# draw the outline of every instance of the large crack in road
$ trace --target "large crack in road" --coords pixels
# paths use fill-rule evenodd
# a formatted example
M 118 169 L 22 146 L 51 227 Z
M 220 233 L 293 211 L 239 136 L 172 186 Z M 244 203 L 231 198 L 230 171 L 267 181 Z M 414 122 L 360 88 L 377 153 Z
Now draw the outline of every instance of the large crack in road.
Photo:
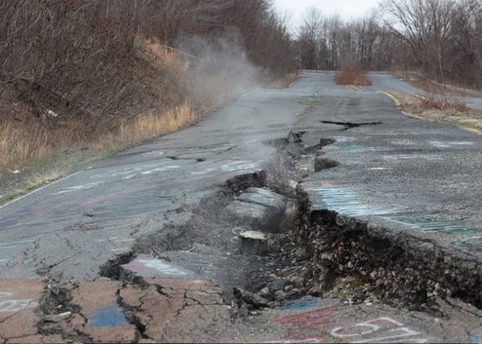
M 449 146 L 450 157 L 472 174 L 477 165 L 477 138 L 429 123 L 419 131 L 377 92 L 353 95 L 344 89 L 333 91 L 333 82 L 323 74 L 307 74 L 291 89 L 279 91 L 260 90 L 240 99 L 222 113 L 194 127 L 124 153 L 27 197 L 16 206 L 1 208 L 0 228 L 8 264 L 1 268 L 0 295 L 0 344 L 11 338 L 34 341 L 128 342 L 163 341 L 229 342 L 302 341 L 319 342 L 397 340 L 413 342 L 467 340 L 481 333 L 481 275 L 477 247 L 461 249 L 452 242 L 473 240 L 478 225 L 462 227 L 457 220 L 458 215 L 475 221 L 476 202 L 459 211 L 450 208 L 419 208 L 437 220 L 438 214 L 454 214 L 453 224 L 442 228 L 470 228 L 457 237 L 409 224 L 407 218 L 417 220 L 418 214 L 396 208 L 409 192 L 405 190 L 414 170 L 419 174 L 431 169 L 437 175 L 443 175 L 437 159 Z M 302 120 L 296 118 L 301 98 L 310 94 L 313 83 L 320 94 Z M 435 186 L 427 193 L 424 179 L 420 187 L 425 202 L 440 190 Z M 251 112 L 240 118 L 237 103 L 249 103 Z M 472 164 L 458 156 L 463 147 L 476 160 Z M 4 317 L 3 309 L 23 306 L 18 313 Z M 455 178 L 454 191 L 463 185 L 456 172 L 447 176 Z M 31 278 L 40 275 L 42 279 L 14 282 L 5 278 Z M 29 319 L 22 330 L 12 325 L 20 319 Z M 416 197 L 406 202 L 421 207 L 422 202 Z M 423 162 L 419 168 L 410 164 L 413 158 Z M 270 118 L 265 124 L 261 112 Z M 456 140 L 446 135 L 464 136 Z M 467 190 L 471 198 L 477 191 Z M 15 252 L 24 253 L 20 261 Z M 458 195 L 460 204 L 466 200 Z
M 189 331 L 199 331 L 199 327 L 214 321 L 213 317 L 204 318 L 206 314 L 215 314 L 221 322 L 231 318 L 244 320 L 262 314 L 263 309 L 276 309 L 289 302 L 311 295 L 315 297 L 341 297 L 352 305 L 363 304 L 370 300 L 379 299 L 390 304 L 427 312 L 437 316 L 446 316 L 444 309 L 453 298 L 461 299 L 480 308 L 480 270 L 477 265 L 442 253 L 433 242 L 416 240 L 405 233 L 393 233 L 388 227 L 369 228 L 366 223 L 325 210 L 311 210 L 309 196 L 300 183 L 295 189 L 286 181 L 306 173 L 306 161 L 312 161 L 312 174 L 338 165 L 329 163 L 326 168 L 317 168 L 323 147 L 335 143 L 322 138 L 317 146 L 303 145 L 302 133 L 290 133 L 287 139 L 276 140 L 277 151 L 276 160 L 284 162 L 281 175 L 278 167 L 276 178 L 269 179 L 270 171 L 261 171 L 229 179 L 222 190 L 203 199 L 188 223 L 176 229 L 163 230 L 138 240 L 132 252 L 119 256 L 102 267 L 100 275 L 119 282 L 113 290 L 117 304 L 135 331 L 131 333 L 130 340 L 137 342 L 141 340 L 170 341 L 184 336 L 170 328 L 167 321 L 172 321 L 152 310 L 161 305 L 175 313 L 173 321 L 198 318 L 198 327 L 193 324 Z M 232 218 L 220 222 L 219 209 L 225 209 L 254 188 L 276 188 L 279 193 L 281 184 L 284 188 L 284 197 L 292 197 L 298 213 L 292 214 L 284 205 L 282 213 L 275 208 L 269 217 L 270 239 L 266 256 L 246 256 L 241 253 L 239 244 L 232 245 L 232 228 L 243 226 L 247 229 L 253 227 L 252 219 L 241 218 L 240 222 Z M 79 293 L 79 285 L 58 288 L 48 284 L 46 297 L 41 304 L 47 318 L 67 310 L 83 319 L 80 327 L 72 330 L 71 326 L 53 326 L 48 322 L 42 321 L 41 334 L 60 334 L 66 339 L 96 341 L 87 328 L 88 316 L 83 315 L 81 305 L 73 303 L 71 293 Z M 216 282 L 222 289 L 213 285 L 193 288 L 192 284 L 161 278 L 143 278 L 131 264 L 145 254 L 192 271 L 201 266 L 197 273 Z M 232 256 L 233 261 L 210 259 L 210 270 L 201 263 L 202 251 L 192 250 L 197 245 L 204 245 L 224 257 Z M 209 241 L 194 231 L 201 226 L 213 236 L 220 229 L 230 235 Z M 229 264 L 237 265 L 235 276 L 227 276 L 225 271 L 236 269 Z M 197 253 L 189 259 L 182 259 L 182 254 Z M 207 338 L 213 338 L 215 332 L 203 331 Z M 286 225 L 289 216 L 298 219 Z M 471 313 L 469 306 L 463 306 L 466 313 Z M 479 316 L 479 311 L 474 311 L 473 316 Z
M 358 128 L 364 126 L 373 126 L 383 124 L 383 122 L 368 122 L 358 123 L 350 122 L 330 121 L 324 120 L 320 122 L 326 124 L 332 124 L 340 126 L 342 126 L 345 128 L 342 130 L 349 130 L 354 128 Z

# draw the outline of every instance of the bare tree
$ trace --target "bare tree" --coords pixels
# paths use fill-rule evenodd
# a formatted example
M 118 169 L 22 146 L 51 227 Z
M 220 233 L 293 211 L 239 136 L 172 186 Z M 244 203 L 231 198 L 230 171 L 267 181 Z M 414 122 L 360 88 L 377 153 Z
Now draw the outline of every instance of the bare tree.
M 458 4 L 451 19 L 452 23 L 451 28 L 451 37 L 447 54 L 448 66 L 448 72 L 451 79 L 461 83 L 465 83 L 472 86 L 478 86 L 482 85 L 482 4 L 476 0 L 465 0 Z
M 451 19 L 455 5 L 455 2 L 451 0 L 387 0 L 385 6 L 386 9 L 390 15 L 388 25 L 393 33 L 408 44 L 416 58 L 417 63 L 426 71 L 442 81 L 445 79 L 445 58 L 451 34 Z
M 320 39 L 323 26 L 323 18 L 320 10 L 316 7 L 312 7 L 305 12 L 302 25 L 299 34 L 299 38 L 298 38 L 301 50 L 303 66 L 308 69 L 320 69 L 319 57 L 320 51 Z
M 137 99 L 147 99 L 140 96 L 146 67 L 136 60 L 135 41 L 138 36 L 158 39 L 167 46 L 175 47 L 181 37 L 200 36 L 208 39 L 235 31 L 240 33 L 239 43 L 241 51 L 252 61 L 266 70 L 280 76 L 296 68 L 294 51 L 286 25 L 272 10 L 271 2 L 267 0 L 106 0 L 45 0 L 39 1 L 19 0 L 0 2 L 0 82 L 7 83 L 17 88 L 22 98 L 31 104 L 38 114 L 50 103 L 61 107 L 63 112 L 71 116 L 94 116 L 96 126 L 117 116 L 121 107 L 136 108 Z
M 321 12 L 308 12 L 299 34 L 298 39 L 304 68 L 318 68 L 335 70 L 347 65 L 355 65 L 364 69 L 383 69 L 390 65 L 392 58 L 386 54 L 391 50 L 385 48 L 388 43 L 385 29 L 378 24 L 373 15 L 350 22 L 344 23 L 337 16 L 325 18 L 321 16 Z

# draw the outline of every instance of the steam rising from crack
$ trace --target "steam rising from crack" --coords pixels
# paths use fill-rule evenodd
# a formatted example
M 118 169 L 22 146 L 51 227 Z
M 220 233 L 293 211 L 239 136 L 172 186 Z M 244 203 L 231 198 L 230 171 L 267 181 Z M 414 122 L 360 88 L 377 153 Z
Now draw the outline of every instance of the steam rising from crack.
M 194 56 L 190 61 L 189 70 L 186 82 L 193 98 L 196 104 L 216 105 L 226 101 L 232 97 L 258 85 L 261 69 L 256 67 L 249 61 L 239 37 L 236 32 L 231 32 L 220 36 L 213 37 L 206 39 L 198 37 L 183 38 L 178 45 L 181 50 L 185 51 Z

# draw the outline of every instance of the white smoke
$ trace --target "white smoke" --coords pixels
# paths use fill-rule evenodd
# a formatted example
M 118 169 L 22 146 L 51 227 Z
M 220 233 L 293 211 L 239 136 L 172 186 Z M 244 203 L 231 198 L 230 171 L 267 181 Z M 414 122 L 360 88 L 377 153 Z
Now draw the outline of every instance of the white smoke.
M 259 84 L 259 77 L 261 73 L 261 69 L 256 67 L 250 62 L 240 41 L 238 34 L 231 32 L 216 37 L 206 38 L 195 37 L 185 38 L 178 44 L 179 48 L 191 55 L 189 65 L 186 82 L 195 104 L 208 107 L 218 105 L 245 91 L 251 89 Z

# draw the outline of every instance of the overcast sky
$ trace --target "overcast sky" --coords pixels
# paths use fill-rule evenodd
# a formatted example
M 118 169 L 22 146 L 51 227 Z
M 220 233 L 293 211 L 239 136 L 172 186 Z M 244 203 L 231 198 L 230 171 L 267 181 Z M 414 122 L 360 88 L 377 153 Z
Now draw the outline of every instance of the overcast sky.
M 292 14 L 291 24 L 295 27 L 299 25 L 304 11 L 310 7 L 316 7 L 320 9 L 324 15 L 331 15 L 338 14 L 343 19 L 348 19 L 363 16 L 367 11 L 376 6 L 379 0 L 274 0 L 274 5 L 278 10 L 285 11 Z

